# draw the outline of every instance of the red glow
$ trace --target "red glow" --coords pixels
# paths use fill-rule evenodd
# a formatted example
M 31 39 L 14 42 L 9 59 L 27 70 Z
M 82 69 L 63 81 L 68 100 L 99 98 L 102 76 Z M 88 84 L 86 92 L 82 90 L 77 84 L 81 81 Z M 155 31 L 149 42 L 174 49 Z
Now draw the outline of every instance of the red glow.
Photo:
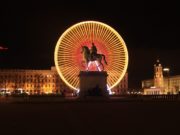
M 3 50 L 8 50 L 8 48 L 0 46 L 0 50 L 2 51 Z

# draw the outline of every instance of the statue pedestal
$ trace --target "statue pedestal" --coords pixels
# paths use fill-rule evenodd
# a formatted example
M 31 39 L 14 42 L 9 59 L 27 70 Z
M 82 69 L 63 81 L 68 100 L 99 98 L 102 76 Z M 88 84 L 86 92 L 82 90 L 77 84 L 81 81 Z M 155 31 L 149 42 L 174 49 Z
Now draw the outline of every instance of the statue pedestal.
M 80 71 L 79 77 L 80 79 L 80 91 L 79 96 L 82 97 L 108 97 L 109 94 L 107 90 L 107 72 L 103 71 L 99 72 L 100 71 Z

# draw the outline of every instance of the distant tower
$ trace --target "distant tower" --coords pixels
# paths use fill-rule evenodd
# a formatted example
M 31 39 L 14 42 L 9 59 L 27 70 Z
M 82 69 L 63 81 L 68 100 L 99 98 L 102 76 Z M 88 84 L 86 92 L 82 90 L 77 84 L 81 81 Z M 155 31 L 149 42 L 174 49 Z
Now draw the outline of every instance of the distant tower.
M 154 64 L 154 86 L 158 88 L 163 88 L 164 87 L 164 83 L 162 82 L 164 82 L 163 77 L 162 64 L 161 66 L 159 59 L 158 61 L 157 59 L 156 64 Z

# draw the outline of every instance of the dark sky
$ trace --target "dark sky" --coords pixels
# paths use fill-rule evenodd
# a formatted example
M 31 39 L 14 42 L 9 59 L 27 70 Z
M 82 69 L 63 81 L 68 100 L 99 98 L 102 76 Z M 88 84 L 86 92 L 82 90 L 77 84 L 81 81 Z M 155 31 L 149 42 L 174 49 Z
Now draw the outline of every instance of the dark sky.
M 0 4 L 0 46 L 4 46 L 10 48 L 5 52 L 0 51 L 0 68 L 22 68 L 45 69 L 50 68 L 50 66 L 54 65 L 54 49 L 57 41 L 61 34 L 70 26 L 80 21 L 91 20 L 101 21 L 111 26 L 118 31 L 125 41 L 129 52 L 129 65 L 128 69 L 129 77 L 129 87 L 140 87 L 142 78 L 143 79 L 153 78 L 153 65 L 158 57 L 162 64 L 171 68 L 171 75 L 180 74 L 180 65 L 179 60 L 180 56 L 179 35 L 180 25 L 179 20 L 180 14 L 178 0 L 173 2 L 173 0 L 166 2 L 165 1 L 159 2 L 155 1 L 133 2 L 125 0 L 116 2 L 112 0 L 108 2 L 95 0 L 87 1 L 86 0 L 73 2 L 71 1 L 65 1 L 59 0 L 59 2 L 49 1 L 51 2 L 42 1 L 37 2 L 27 1 L 21 2 L 13 1 L 5 2 Z

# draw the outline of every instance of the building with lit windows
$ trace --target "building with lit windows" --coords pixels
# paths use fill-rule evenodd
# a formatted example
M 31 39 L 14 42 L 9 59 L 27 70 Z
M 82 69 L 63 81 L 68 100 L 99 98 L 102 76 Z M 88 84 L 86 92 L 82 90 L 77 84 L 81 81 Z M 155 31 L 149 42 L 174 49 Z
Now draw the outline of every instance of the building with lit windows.
M 16 90 L 30 94 L 40 94 L 47 93 L 45 94 L 52 93 L 60 93 L 60 89 L 62 91 L 66 89 L 66 87 L 62 81 L 60 80 L 59 76 L 56 71 L 55 67 L 51 67 L 51 69 L 49 70 L 37 70 L 11 69 L 1 69 L 0 72 L 0 90 L 6 90 L 6 92 L 11 92 L 11 93 Z
M 21 93 L 36 94 L 45 94 L 52 93 L 56 94 L 59 93 L 59 94 L 71 92 L 73 91 L 68 87 L 65 84 L 60 78 L 57 72 L 55 67 L 51 67 L 51 69 L 47 70 L 41 70 L 21 69 L 0 69 L 0 91 L 5 91 L 11 93 L 12 93 L 15 91 L 20 91 Z M 120 84 L 115 88 L 113 90 L 116 94 L 120 94 L 123 91 L 127 90 L 128 86 L 128 77 L 127 72 L 125 76 L 122 80 Z
M 120 83 L 114 88 L 112 90 L 116 95 L 123 94 L 127 94 L 128 88 L 128 73 L 126 73 Z
M 164 71 L 162 67 L 162 66 L 159 61 L 158 59 L 157 62 L 154 66 L 154 79 L 143 80 L 142 83 L 142 87 L 144 90 L 144 94 L 147 95 L 165 94 L 178 94 L 180 90 L 180 75 L 173 76 L 169 76 L 169 70 L 168 68 L 164 68 Z M 164 76 L 166 72 L 166 76 L 164 78 Z

